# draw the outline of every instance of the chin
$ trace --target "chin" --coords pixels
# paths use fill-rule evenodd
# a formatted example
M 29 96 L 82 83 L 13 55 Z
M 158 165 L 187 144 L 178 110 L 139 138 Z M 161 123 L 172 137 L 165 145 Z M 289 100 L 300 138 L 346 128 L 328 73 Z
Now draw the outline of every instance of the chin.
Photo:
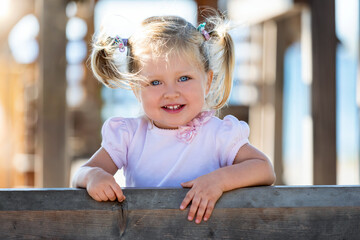
M 181 124 L 183 123 L 162 123 L 158 124 L 155 124 L 157 127 L 165 129 L 176 129 L 180 127 L 181 126 L 187 125 L 185 124 L 187 123 Z

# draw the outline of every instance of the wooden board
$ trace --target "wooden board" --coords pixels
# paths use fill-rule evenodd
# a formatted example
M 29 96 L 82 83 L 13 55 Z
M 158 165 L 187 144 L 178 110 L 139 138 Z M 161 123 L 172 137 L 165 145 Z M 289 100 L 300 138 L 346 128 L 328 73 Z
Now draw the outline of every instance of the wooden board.
M 203 239 L 357 239 L 360 234 L 360 187 L 354 186 L 331 186 L 287 187 L 260 187 L 239 189 L 224 194 L 217 204 L 210 221 L 197 224 L 186 220 L 188 210 L 180 211 L 179 206 L 188 189 L 123 189 L 127 199 L 125 203 L 111 202 L 97 202 L 91 199 L 84 189 L 45 189 L 23 190 L 0 190 L 0 239 L 36 239 L 40 238 L 55 239 Z

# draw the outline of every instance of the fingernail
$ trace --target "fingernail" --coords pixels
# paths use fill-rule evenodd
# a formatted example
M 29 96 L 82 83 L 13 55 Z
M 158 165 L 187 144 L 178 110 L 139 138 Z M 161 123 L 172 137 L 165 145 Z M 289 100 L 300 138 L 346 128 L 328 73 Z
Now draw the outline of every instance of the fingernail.
M 181 204 L 180 209 L 183 210 L 184 208 L 183 204 L 182 206 Z
M 190 221 L 192 221 L 192 217 L 189 216 L 188 219 Z
M 204 216 L 204 221 L 207 221 L 209 219 L 205 217 Z
M 197 218 L 195 222 L 198 224 L 200 223 L 200 220 L 198 219 Z

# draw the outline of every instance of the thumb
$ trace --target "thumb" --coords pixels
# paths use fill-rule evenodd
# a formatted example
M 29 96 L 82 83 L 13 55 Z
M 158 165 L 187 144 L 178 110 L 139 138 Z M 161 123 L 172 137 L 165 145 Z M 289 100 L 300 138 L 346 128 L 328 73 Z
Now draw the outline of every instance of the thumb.
M 191 188 L 193 185 L 193 180 L 190 181 L 181 183 L 181 186 L 185 188 Z

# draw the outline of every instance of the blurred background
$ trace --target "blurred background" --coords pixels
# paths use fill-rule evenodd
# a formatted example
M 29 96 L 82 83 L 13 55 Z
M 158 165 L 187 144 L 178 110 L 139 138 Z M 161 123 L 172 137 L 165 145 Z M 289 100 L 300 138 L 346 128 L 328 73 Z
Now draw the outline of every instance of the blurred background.
M 195 25 L 202 21 L 201 10 L 205 7 L 213 7 L 224 13 L 239 27 L 231 31 L 236 47 L 236 63 L 233 88 L 228 106 L 222 111 L 222 115 L 231 114 L 249 123 L 251 129 L 250 142 L 268 155 L 274 164 L 277 176 L 277 185 L 359 184 L 360 131 L 359 126 L 360 87 L 359 74 L 359 0 L 190 0 L 117 0 L 79 0 L 75 1 L 55 0 L 0 0 L 0 188 L 35 187 L 68 187 L 72 173 L 100 147 L 101 139 L 100 131 L 102 124 L 108 117 L 118 115 L 126 117 L 137 116 L 140 112 L 138 104 L 131 91 L 107 89 L 95 80 L 90 70 L 88 60 L 92 35 L 102 27 L 112 36 L 119 35 L 128 38 L 144 18 L 155 15 L 180 15 Z M 120 171 L 116 179 L 122 183 L 122 176 Z

